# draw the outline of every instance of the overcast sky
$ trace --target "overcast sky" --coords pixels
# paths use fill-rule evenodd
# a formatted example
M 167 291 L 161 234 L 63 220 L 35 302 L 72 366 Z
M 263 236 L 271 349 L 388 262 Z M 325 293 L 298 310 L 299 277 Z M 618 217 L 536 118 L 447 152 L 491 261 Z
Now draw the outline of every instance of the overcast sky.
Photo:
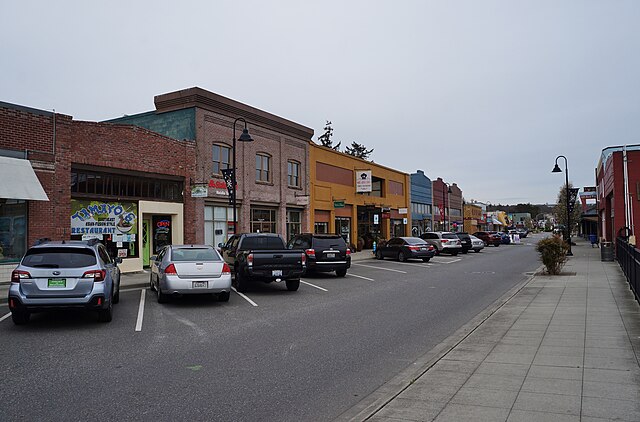
M 554 203 L 565 176 L 551 173 L 556 155 L 567 155 L 570 179 L 577 187 L 594 185 L 594 171 L 603 147 L 640 143 L 640 1 L 600 0 L 504 1 L 267 1 L 19 1 L 0 1 L 0 100 L 60 112 L 81 120 L 96 121 L 153 110 L 153 95 L 198 86 L 313 128 L 316 141 L 327 119 L 333 122 L 335 142 L 358 142 L 375 149 L 371 157 L 375 162 L 410 173 L 422 168 L 430 178 L 459 183 L 465 198 L 496 203 Z

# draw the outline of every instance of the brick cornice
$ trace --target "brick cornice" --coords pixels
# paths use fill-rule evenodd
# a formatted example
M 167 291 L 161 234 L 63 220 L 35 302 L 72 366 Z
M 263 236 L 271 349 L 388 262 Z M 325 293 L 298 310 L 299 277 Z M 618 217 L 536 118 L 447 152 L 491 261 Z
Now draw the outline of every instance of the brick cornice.
M 154 97 L 154 101 L 157 113 L 161 113 L 194 107 L 212 111 L 231 118 L 242 117 L 252 124 L 264 126 L 303 140 L 310 140 L 314 133 L 313 129 L 304 126 L 275 115 L 197 87 L 187 89 L 159 95 Z

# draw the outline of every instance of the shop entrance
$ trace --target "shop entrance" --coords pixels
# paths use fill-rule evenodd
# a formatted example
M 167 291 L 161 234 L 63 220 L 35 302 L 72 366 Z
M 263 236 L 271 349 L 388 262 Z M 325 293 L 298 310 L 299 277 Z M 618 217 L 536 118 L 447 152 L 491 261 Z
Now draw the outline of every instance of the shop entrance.
M 351 232 L 351 219 L 347 217 L 335 217 L 335 233 L 341 235 L 344 239 L 348 246 L 351 244 L 350 234 Z
M 160 252 L 163 247 L 172 244 L 171 221 L 171 215 L 153 215 L 152 219 L 153 225 L 152 224 L 153 232 L 153 253 L 154 255 Z
M 147 218 L 143 219 L 142 231 L 143 253 L 143 266 L 147 267 L 150 266 L 151 236 L 151 221 Z
M 358 206 L 357 211 L 358 219 L 357 224 L 359 249 L 372 249 L 374 240 L 382 238 L 381 229 L 381 209 L 369 206 Z

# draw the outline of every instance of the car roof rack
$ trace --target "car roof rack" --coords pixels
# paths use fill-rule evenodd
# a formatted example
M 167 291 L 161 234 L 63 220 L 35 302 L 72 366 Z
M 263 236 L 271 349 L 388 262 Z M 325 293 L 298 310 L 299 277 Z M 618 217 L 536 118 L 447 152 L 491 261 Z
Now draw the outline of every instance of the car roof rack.
M 52 240 L 49 238 L 44 237 L 46 238 L 40 238 L 36 239 L 34 243 L 33 242 L 33 246 L 35 246 L 50 242 Z
M 86 241 L 88 246 L 95 246 L 97 244 L 101 243 L 101 240 L 97 238 L 93 238 Z

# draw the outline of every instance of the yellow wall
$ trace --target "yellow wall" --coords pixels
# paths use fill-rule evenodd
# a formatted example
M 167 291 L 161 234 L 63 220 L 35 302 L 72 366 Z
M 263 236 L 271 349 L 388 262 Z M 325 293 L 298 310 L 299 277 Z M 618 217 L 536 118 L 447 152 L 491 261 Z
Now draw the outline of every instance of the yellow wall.
M 478 220 L 482 219 L 482 207 L 476 205 L 470 204 L 464 204 L 464 231 L 472 234 L 473 233 L 479 230 L 478 225 Z
M 389 207 L 393 210 L 407 208 L 407 214 L 403 214 L 401 218 L 407 218 L 407 223 L 404 227 L 404 236 L 411 236 L 410 181 L 411 175 L 364 160 L 310 142 L 310 215 L 311 219 L 310 226 L 312 232 L 314 230 L 315 216 L 315 210 L 330 211 L 329 228 L 329 233 L 335 233 L 335 216 L 334 201 L 343 200 L 346 205 L 352 205 L 351 218 L 351 242 L 355 244 L 357 240 L 357 206 L 372 205 L 379 207 Z M 323 163 L 354 171 L 354 179 L 353 186 L 349 186 L 316 180 L 316 165 L 317 161 Z M 355 178 L 355 173 L 362 170 L 371 170 L 372 177 L 384 179 L 383 197 L 368 196 L 356 193 Z M 398 182 L 403 184 L 403 195 L 389 195 L 388 182 L 390 180 Z M 381 234 L 388 239 L 390 232 L 390 219 L 380 219 Z

